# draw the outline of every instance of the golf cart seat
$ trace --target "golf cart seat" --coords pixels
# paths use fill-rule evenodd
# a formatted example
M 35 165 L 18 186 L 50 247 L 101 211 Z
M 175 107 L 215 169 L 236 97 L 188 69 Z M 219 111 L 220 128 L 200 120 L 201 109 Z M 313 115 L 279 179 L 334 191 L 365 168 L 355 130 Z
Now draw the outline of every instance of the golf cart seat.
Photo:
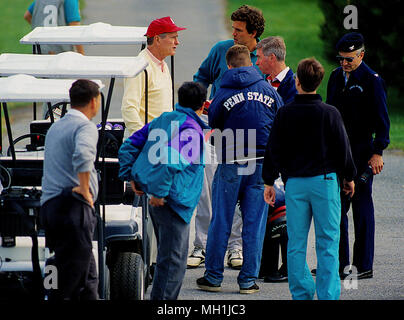
M 139 233 L 139 227 L 137 222 L 133 220 L 114 220 L 110 221 L 105 222 L 105 231 L 104 237 L 105 235 L 105 240 L 107 241 L 115 237 L 120 237 L 118 238 L 126 237 L 131 238 L 135 237 L 140 234 Z

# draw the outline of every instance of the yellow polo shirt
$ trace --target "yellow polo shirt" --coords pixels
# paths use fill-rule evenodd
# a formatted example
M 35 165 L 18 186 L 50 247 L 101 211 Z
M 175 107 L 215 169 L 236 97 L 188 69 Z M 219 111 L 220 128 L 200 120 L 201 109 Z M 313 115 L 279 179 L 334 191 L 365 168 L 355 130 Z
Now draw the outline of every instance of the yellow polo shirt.
M 146 69 L 148 73 L 148 122 L 161 115 L 163 112 L 172 111 L 172 79 L 166 62 L 160 61 L 152 55 L 147 48 L 139 52 L 139 56 L 145 57 L 149 64 Z M 145 75 L 142 71 L 137 77 L 124 79 L 124 91 L 121 109 L 123 119 L 126 127 L 130 135 L 144 126 L 145 116 Z

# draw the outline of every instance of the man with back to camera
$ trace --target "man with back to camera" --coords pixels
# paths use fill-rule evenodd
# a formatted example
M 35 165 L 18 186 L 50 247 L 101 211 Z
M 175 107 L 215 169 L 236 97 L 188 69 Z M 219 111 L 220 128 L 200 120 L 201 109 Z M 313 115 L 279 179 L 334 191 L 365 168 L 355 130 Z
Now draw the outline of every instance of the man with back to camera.
M 157 261 L 153 281 L 151 300 L 176 300 L 178 296 L 186 270 L 189 239 L 190 220 L 198 202 L 202 188 L 203 174 L 203 130 L 208 128 L 199 117 L 202 113 L 207 91 L 203 85 L 193 82 L 186 82 L 178 89 L 178 103 L 175 111 L 166 112 L 143 127 L 128 138 L 121 147 L 119 153 L 119 161 L 120 165 L 119 176 L 122 180 L 130 181 L 134 190 L 138 195 L 144 192 L 150 197 L 150 212 L 158 244 Z M 156 132 L 159 137 L 156 142 Z
M 348 220 L 347 213 L 352 204 L 352 209 L 355 233 L 355 239 L 353 249 L 353 259 L 352 263 L 357 272 L 357 279 L 373 278 L 373 272 L 375 223 L 372 193 L 373 175 L 381 174 L 384 164 L 382 156 L 389 143 L 389 133 L 390 123 L 387 108 L 387 94 L 384 80 L 363 61 L 365 53 L 364 38 L 360 33 L 352 32 L 341 37 L 336 46 L 338 53 L 337 58 L 340 63 L 340 67 L 336 68 L 330 76 L 327 89 L 327 103 L 335 106 L 341 113 L 351 145 L 352 153 L 357 169 L 355 196 L 351 199 L 341 194 L 342 202 L 341 236 L 340 247 L 340 271 L 343 277 L 347 276 L 350 272 L 348 228 Z
M 52 289 L 49 298 L 57 300 L 94 300 L 98 298 L 98 283 L 95 260 L 92 251 L 92 242 L 96 219 L 93 203 L 97 199 L 98 189 L 98 180 L 94 165 L 98 138 L 98 132 L 95 124 L 90 121 L 97 113 L 100 107 L 101 96 L 98 85 L 88 80 L 78 80 L 71 85 L 70 94 L 71 108 L 66 115 L 51 126 L 46 136 L 42 184 L 41 213 L 44 223 L 46 242 L 50 249 L 55 252 L 55 259 L 54 264 L 57 268 L 58 282 L 58 289 Z
M 256 62 L 257 58 L 256 46 L 264 30 L 265 25 L 265 21 L 261 10 L 248 5 L 243 5 L 231 14 L 233 34 L 232 32 L 233 40 L 220 41 L 212 47 L 207 57 L 202 63 L 193 78 L 194 81 L 202 83 L 207 88 L 211 85 L 210 99 L 212 99 L 219 88 L 222 76 L 227 70 L 226 53 L 229 48 L 236 44 L 246 45 L 250 52 L 250 57 L 253 64 Z M 205 251 L 208 228 L 212 214 L 211 209 L 211 185 L 217 165 L 215 156 L 213 153 L 209 158 L 213 160 L 205 165 L 205 175 L 203 191 L 197 209 L 197 214 L 195 220 L 195 235 L 194 248 L 188 260 L 189 267 L 196 267 L 203 263 L 205 258 Z M 243 262 L 241 235 L 242 220 L 238 208 L 234 217 L 234 221 L 231 235 L 229 239 L 227 264 L 234 269 L 240 269 Z M 209 150 L 213 150 L 209 144 L 208 157 L 209 155 Z M 257 71 L 261 73 L 258 67 L 256 67 Z
M 277 111 L 283 104 L 281 97 L 275 91 L 260 75 L 251 62 L 249 49 L 242 45 L 233 45 L 226 54 L 226 59 L 229 69 L 223 76 L 220 88 L 209 109 L 209 124 L 215 131 L 214 136 L 217 154 L 219 162 L 212 184 L 212 220 L 209 227 L 206 249 L 205 272 L 203 277 L 197 279 L 197 284 L 200 289 L 213 292 L 221 290 L 224 269 L 223 262 L 232 225 L 236 205 L 239 201 L 243 222 L 242 235 L 243 263 L 237 279 L 241 294 L 248 294 L 258 292 L 259 288 L 256 282 L 259 270 L 268 209 L 262 196 L 264 188 L 261 177 L 262 169 L 262 158 L 273 120 Z M 233 136 L 229 138 L 225 131 L 232 132 Z M 216 139 L 222 140 L 221 147 L 216 143 Z M 253 159 L 245 161 L 245 157 Z M 236 132 L 241 132 L 242 137 Z M 255 134 L 252 138 L 252 130 Z
M 294 74 L 292 70 L 285 64 L 286 52 L 286 46 L 282 37 L 278 36 L 270 36 L 260 41 L 257 45 L 257 59 L 256 64 L 260 69 L 263 74 L 268 74 L 268 81 L 275 89 L 282 98 L 285 104 L 292 102 L 297 92 L 295 85 Z
M 76 26 L 80 25 L 80 20 L 81 20 L 79 8 L 79 0 L 34 0 L 24 14 L 24 19 L 31 25 L 33 30 L 36 27 L 45 27 L 68 26 Z M 73 45 L 41 45 L 41 52 L 45 54 L 55 54 L 67 51 L 73 51 Z M 74 45 L 78 53 L 84 54 L 84 49 L 82 45 Z
M 277 92 L 282 98 L 285 104 L 290 103 L 294 98 L 297 93 L 293 70 L 287 66 L 285 62 L 286 56 L 286 46 L 283 38 L 279 36 L 270 36 L 260 41 L 257 45 L 257 59 L 256 64 L 264 74 L 268 74 L 267 81 Z M 264 243 L 263 254 L 260 273 L 265 282 L 278 282 L 287 281 L 287 259 L 286 257 L 287 237 L 286 233 L 279 238 L 271 238 L 268 234 Z M 282 250 L 282 265 L 278 271 L 279 251 L 280 246 Z M 274 207 L 269 207 L 269 214 L 271 220 L 271 216 L 274 211 Z M 268 227 L 266 233 L 270 232 Z
M 340 215 L 341 210 L 339 177 L 343 179 L 343 192 L 351 198 L 354 193 L 354 184 L 353 180 L 356 170 L 352 157 L 348 139 L 341 116 L 336 108 L 321 102 L 321 97 L 315 93 L 324 76 L 324 67 L 314 58 L 300 60 L 297 70 L 296 85 L 298 92 L 293 102 L 286 105 L 279 110 L 275 117 L 265 153 L 263 175 L 265 186 L 264 198 L 267 203 L 273 206 L 275 201 L 275 190 L 273 185 L 280 172 L 285 185 L 285 196 L 288 240 L 287 251 L 287 262 L 289 287 L 293 300 L 312 300 L 316 291 L 319 300 L 338 300 L 340 295 L 340 280 L 338 268 L 339 264 L 338 258 Z M 315 226 L 317 265 L 317 275 L 315 283 L 306 262 L 307 240 L 312 218 Z
M 150 24 L 145 35 L 147 38 L 147 47 L 140 52 L 138 56 L 143 57 L 149 64 L 146 70 L 148 74 L 148 122 L 159 116 L 164 112 L 173 111 L 172 100 L 172 81 L 170 72 L 164 58 L 175 55 L 177 46 L 179 45 L 178 36 L 178 31 L 186 30 L 177 26 L 170 17 L 164 17 L 162 18 L 153 20 Z M 124 90 L 121 107 L 122 115 L 129 136 L 144 126 L 145 116 L 145 74 L 143 72 L 134 78 L 130 78 L 124 79 Z

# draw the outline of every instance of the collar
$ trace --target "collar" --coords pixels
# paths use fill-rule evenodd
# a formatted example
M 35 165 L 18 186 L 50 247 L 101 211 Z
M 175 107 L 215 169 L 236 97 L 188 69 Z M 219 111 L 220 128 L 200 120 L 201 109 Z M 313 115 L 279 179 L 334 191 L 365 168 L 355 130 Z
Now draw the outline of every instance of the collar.
M 161 67 L 161 71 L 164 72 L 164 61 L 162 61 L 157 58 L 152 54 L 148 48 L 145 48 L 146 52 L 149 56 L 151 58 L 152 62 L 156 63 L 157 65 Z
M 288 67 L 285 68 L 285 69 L 281 71 L 278 75 L 275 76 L 274 80 L 276 80 L 276 79 L 280 82 L 284 81 L 283 80 L 286 76 L 290 68 Z
M 69 108 L 68 114 L 74 116 L 79 117 L 88 121 L 90 121 L 85 114 L 80 111 L 76 109 L 72 108 L 70 110 Z
M 175 106 L 175 109 L 176 111 L 184 113 L 189 116 L 193 119 L 199 124 L 202 129 L 210 129 L 210 127 L 206 125 L 202 119 L 195 113 L 195 111 L 190 108 L 183 107 L 177 103 Z
M 254 50 L 250 52 L 250 56 L 252 57 L 256 57 L 257 53 L 257 49 L 255 48 Z M 260 38 L 257 38 L 256 43 L 258 44 L 260 42 Z M 234 41 L 233 39 L 233 44 L 235 44 Z
M 322 101 L 322 99 L 320 95 L 318 94 L 296 94 L 295 97 L 295 101 L 299 103 L 303 102 L 316 101 Z
M 350 74 L 349 78 L 351 78 L 353 76 L 355 78 L 360 79 L 363 73 L 366 68 L 366 63 L 365 65 L 364 61 L 361 61 L 361 62 L 358 66 L 354 71 L 350 72 Z M 343 75 L 345 80 L 345 84 L 346 84 L 348 80 L 345 71 L 343 71 L 342 67 L 340 67 L 342 71 L 342 75 Z

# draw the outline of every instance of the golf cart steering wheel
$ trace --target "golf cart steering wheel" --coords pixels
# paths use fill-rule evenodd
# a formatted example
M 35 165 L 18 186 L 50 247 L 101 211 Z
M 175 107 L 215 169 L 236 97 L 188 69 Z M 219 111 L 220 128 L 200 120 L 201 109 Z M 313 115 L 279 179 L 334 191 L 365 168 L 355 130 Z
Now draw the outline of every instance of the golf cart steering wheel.
M 45 139 L 45 134 L 39 133 L 28 133 L 30 134 L 26 134 L 19 137 L 13 141 L 13 145 L 14 145 L 22 140 L 29 138 L 33 138 L 37 140 L 39 143 L 40 138 Z M 43 151 L 44 149 L 44 145 L 40 146 L 36 146 L 35 144 L 29 144 L 27 145 L 26 145 L 25 149 L 16 149 L 14 148 L 16 153 L 19 152 L 26 152 L 39 151 Z M 11 147 L 8 147 L 7 152 L 7 156 L 11 156 Z

